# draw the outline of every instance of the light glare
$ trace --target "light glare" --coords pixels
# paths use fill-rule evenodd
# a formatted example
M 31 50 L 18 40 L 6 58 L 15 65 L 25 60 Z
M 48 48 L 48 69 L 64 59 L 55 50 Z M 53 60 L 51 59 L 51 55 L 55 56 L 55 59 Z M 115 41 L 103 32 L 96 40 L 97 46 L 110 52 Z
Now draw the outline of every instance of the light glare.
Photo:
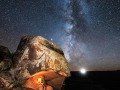
M 80 70 L 81 74 L 86 74 L 86 69 L 83 68 Z

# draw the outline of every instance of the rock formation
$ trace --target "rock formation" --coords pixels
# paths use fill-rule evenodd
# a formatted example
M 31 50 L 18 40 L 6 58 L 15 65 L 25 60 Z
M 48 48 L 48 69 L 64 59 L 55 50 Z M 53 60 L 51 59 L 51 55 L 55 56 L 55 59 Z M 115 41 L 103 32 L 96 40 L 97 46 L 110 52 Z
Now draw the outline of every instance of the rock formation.
M 10 68 L 11 62 L 11 54 L 8 48 L 0 45 L 0 72 Z
M 40 90 L 37 88 L 43 88 L 43 86 L 47 89 L 50 90 L 60 90 L 64 81 L 65 77 L 71 76 L 70 75 L 70 71 L 69 66 L 66 59 L 65 60 L 64 54 L 60 47 L 56 46 L 55 44 L 40 36 L 35 37 L 28 36 L 24 36 L 21 40 L 16 51 L 13 55 L 11 59 L 11 55 L 8 49 L 4 49 L 4 50 L 0 48 L 0 51 L 3 51 L 7 54 L 4 54 L 4 55 L 0 53 L 2 60 L 0 63 L 0 69 L 2 72 L 0 75 L 0 82 L 4 83 L 0 85 L 6 89 L 19 90 L 25 90 L 29 89 L 34 90 Z M 6 59 L 2 58 L 4 57 L 10 59 L 9 61 L 6 65 L 5 61 Z M 44 84 L 38 83 L 40 81 L 41 83 L 41 80 L 44 81 Z M 6 79 L 3 77 L 4 75 L 9 78 Z M 7 68 L 8 69 L 7 72 L 8 73 L 4 72 Z M 40 77 L 44 77 L 45 78 L 40 78 Z M 8 86 L 5 84 L 8 83 Z M 4 64 L 1 63 L 4 62 Z M 40 86 L 41 84 L 42 86 Z M 41 89 L 43 90 L 45 89 Z M 7 56 L 4 56 L 5 55 Z

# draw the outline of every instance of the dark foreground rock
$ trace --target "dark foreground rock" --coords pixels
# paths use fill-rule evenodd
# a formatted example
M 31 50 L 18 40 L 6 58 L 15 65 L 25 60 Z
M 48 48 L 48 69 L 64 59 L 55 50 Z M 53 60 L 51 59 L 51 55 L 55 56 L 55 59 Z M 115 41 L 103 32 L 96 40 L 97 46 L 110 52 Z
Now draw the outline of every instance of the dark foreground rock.
M 0 46 L 0 72 L 6 70 L 10 68 L 11 64 L 11 54 L 8 48 L 1 45 Z

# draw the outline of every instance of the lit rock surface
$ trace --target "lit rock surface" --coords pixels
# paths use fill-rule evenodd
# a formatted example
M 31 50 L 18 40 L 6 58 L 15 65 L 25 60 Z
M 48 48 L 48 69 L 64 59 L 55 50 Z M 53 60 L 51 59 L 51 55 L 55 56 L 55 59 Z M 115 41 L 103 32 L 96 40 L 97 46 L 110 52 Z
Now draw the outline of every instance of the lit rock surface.
M 44 38 L 40 36 L 35 37 L 29 36 L 25 36 L 21 38 L 20 42 L 16 51 L 14 54 L 11 54 L 8 48 L 3 46 L 0 46 L 0 90 L 38 90 L 38 88 L 42 88 L 37 82 L 40 77 L 44 77 L 44 80 L 45 82 L 43 86 L 47 89 L 45 90 L 60 90 L 64 82 L 65 77 L 69 77 L 70 75 L 70 71 L 69 66 L 66 59 L 65 60 L 64 54 L 60 47 L 59 47 L 53 43 Z
M 70 75 L 70 70 L 67 62 L 64 56 L 64 54 L 60 47 L 57 46 L 51 42 L 44 38 L 40 36 L 34 37 L 35 38 L 28 36 L 27 37 L 23 37 L 21 40 L 17 50 L 13 57 L 13 61 L 14 61 L 13 67 L 10 71 L 10 72 L 14 77 L 12 78 L 16 78 L 18 82 L 18 84 L 22 85 L 26 85 L 26 83 L 31 82 L 30 80 L 33 76 L 36 77 L 40 75 L 41 75 L 45 76 L 45 80 L 47 80 L 47 82 L 46 83 L 54 88 L 54 90 L 60 90 L 64 81 L 65 77 L 71 76 Z M 44 74 L 40 74 L 43 72 L 44 72 Z M 36 73 L 40 73 L 38 74 L 36 76 Z M 25 81 L 28 80 L 27 82 Z M 50 72 L 51 71 L 53 72 Z
M 18 63 L 19 58 L 20 59 L 24 52 L 24 51 L 28 45 L 31 39 L 33 39 L 33 37 L 31 36 L 23 36 L 21 39 L 16 51 L 13 56 L 13 67 L 15 67 Z

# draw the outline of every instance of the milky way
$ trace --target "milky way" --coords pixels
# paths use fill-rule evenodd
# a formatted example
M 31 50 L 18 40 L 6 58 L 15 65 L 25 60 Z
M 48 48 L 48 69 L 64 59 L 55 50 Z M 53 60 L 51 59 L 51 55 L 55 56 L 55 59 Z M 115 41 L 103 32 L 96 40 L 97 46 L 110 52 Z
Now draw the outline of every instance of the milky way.
M 87 68 L 89 70 L 105 70 L 120 69 L 120 60 L 119 62 L 120 56 L 120 4 L 120 0 L 28 0 L 30 1 L 22 0 L 4 0 L 0 1 L 0 44 L 9 47 L 9 48 L 13 53 L 15 51 L 19 42 L 21 37 L 24 35 L 29 35 L 36 36 L 40 35 L 52 41 L 57 44 L 62 48 L 65 53 L 65 55 L 69 62 L 72 68 L 76 70 L 83 67 Z
M 67 56 L 73 66 L 81 67 L 85 67 L 93 68 L 97 66 L 102 69 L 106 69 L 106 67 L 110 69 L 115 67 L 110 67 L 113 65 L 117 66 L 114 68 L 119 68 L 119 64 L 116 63 L 120 63 L 118 60 L 119 60 L 119 51 L 116 49 L 120 49 L 119 44 L 120 36 L 120 26 L 119 28 L 120 21 L 119 23 L 120 17 L 119 18 L 120 12 L 119 8 L 120 10 L 119 0 L 115 2 L 114 1 L 108 2 L 107 0 L 101 1 L 102 0 L 98 1 L 92 0 L 93 1 L 83 0 L 71 0 L 70 2 L 69 0 L 68 13 L 69 13 L 66 27 L 67 27 L 68 30 L 66 30 L 69 34 L 67 38 L 68 42 L 65 46 L 67 46 L 68 47 L 66 53 L 70 55 L 67 55 Z

